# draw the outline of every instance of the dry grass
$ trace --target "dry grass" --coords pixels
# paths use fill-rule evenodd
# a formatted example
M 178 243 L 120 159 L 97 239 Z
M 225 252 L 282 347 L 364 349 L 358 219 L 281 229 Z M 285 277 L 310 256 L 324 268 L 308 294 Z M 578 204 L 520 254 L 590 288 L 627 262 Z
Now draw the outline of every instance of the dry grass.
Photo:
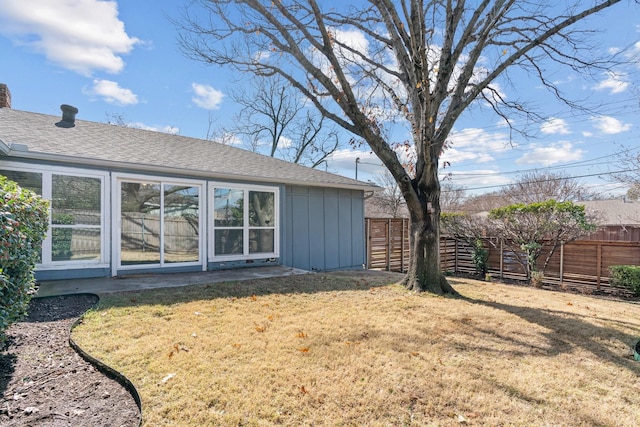
M 392 283 L 400 279 L 396 274 L 358 273 L 323 274 L 148 291 L 104 296 L 98 308 L 72 333 L 80 345 L 130 378 L 141 393 L 145 426 L 259 425 L 341 425 L 345 426 L 468 425 L 636 426 L 640 424 L 640 364 L 631 358 L 631 346 L 640 336 L 640 305 L 522 287 L 472 281 L 452 280 L 464 298 L 452 299 L 410 293 Z

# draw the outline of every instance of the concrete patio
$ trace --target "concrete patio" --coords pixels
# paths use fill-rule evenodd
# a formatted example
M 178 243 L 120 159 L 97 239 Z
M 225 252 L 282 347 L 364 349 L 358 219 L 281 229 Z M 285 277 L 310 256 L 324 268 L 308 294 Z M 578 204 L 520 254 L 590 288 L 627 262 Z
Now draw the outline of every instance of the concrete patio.
M 36 297 L 43 297 L 87 293 L 99 294 L 169 287 L 178 287 L 199 284 L 278 277 L 305 274 L 309 271 L 283 266 L 269 266 L 265 267 L 242 268 L 231 270 L 225 270 L 189 273 L 163 274 L 146 274 L 116 277 L 47 281 L 38 282 L 38 289 Z

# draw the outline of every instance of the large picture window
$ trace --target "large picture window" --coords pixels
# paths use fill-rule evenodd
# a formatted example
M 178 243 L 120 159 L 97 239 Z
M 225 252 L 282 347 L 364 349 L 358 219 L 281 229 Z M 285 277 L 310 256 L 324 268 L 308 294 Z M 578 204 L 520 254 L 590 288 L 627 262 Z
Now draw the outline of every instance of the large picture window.
M 23 169 L 15 168 L 0 168 L 1 174 L 16 182 L 22 187 L 28 189 L 50 201 L 50 213 L 49 230 L 42 246 L 39 263 L 43 268 L 59 266 L 83 266 L 107 263 L 104 238 L 105 217 L 104 198 L 105 174 L 96 175 L 86 171 L 68 168 L 50 168 L 32 166 Z
M 222 184 L 214 186 L 212 190 L 213 211 L 213 259 L 245 259 L 278 256 L 277 226 L 278 222 L 278 189 L 274 187 L 252 187 L 246 188 Z

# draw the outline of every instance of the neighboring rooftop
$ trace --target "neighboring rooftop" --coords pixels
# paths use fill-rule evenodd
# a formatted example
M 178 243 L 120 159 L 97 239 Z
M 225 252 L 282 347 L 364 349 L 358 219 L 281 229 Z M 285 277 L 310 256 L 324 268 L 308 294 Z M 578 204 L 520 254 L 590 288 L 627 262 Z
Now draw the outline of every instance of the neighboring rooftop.
M 587 212 L 596 213 L 599 218 L 598 224 L 604 226 L 609 225 L 640 226 L 640 200 L 632 200 L 621 198 L 619 199 L 596 200 L 588 201 L 582 201 L 577 203 L 584 205 Z
M 227 179 L 352 189 L 371 190 L 376 187 L 367 183 L 254 153 L 234 147 L 210 141 L 164 133 L 80 120 L 75 120 L 73 127 L 56 126 L 62 117 L 17 110 L 6 107 L 0 109 L 0 158 L 18 158 L 61 162 L 77 165 L 128 169 L 154 173 L 191 175 L 211 179 Z

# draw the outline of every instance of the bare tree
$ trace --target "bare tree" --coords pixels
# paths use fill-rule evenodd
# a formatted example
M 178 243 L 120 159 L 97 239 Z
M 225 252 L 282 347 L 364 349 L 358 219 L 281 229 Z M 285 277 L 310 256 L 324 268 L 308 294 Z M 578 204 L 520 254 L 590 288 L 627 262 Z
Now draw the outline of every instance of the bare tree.
M 247 149 L 256 152 L 263 152 L 272 157 L 276 157 L 315 168 L 325 163 L 328 157 L 340 147 L 339 135 L 332 122 L 317 112 L 297 90 L 281 79 L 275 76 L 271 78 L 255 78 L 251 80 L 251 85 L 231 91 L 230 96 L 241 108 L 232 127 L 223 130 L 223 134 L 227 136 L 232 135 L 243 143 Z
M 613 181 L 628 185 L 629 187 L 629 191 L 628 196 L 631 198 L 636 198 L 640 190 L 640 153 L 636 148 L 624 147 L 624 145 L 617 155 L 619 163 L 617 166 L 619 172 L 611 175 L 610 176 Z
M 466 192 L 465 188 L 456 186 L 449 181 L 445 181 L 441 183 L 441 189 L 440 204 L 442 212 L 456 212 L 460 210 L 463 201 L 465 197 Z
M 514 129 L 518 118 L 541 119 L 540 115 L 516 99 L 507 99 L 496 86 L 497 78 L 509 83 L 508 70 L 520 67 L 536 78 L 558 98 L 577 108 L 544 73 L 549 60 L 570 67 L 577 72 L 593 71 L 611 64 L 593 58 L 594 47 L 583 43 L 588 34 L 575 29 L 574 24 L 615 4 L 620 0 L 599 0 L 589 7 L 578 1 L 567 5 L 544 1 L 482 0 L 469 4 L 462 0 L 370 0 L 357 6 L 336 4 L 322 5 L 316 0 L 261 1 L 257 0 L 198 0 L 189 3 L 182 21 L 181 44 L 187 55 L 203 62 L 228 66 L 260 76 L 280 76 L 306 96 L 322 114 L 367 143 L 396 180 L 406 202 L 411 222 L 410 237 L 411 257 L 404 283 L 411 290 L 456 294 L 441 271 L 439 251 L 440 182 L 438 176 L 439 161 L 449 134 L 462 114 L 478 101 L 486 103 Z M 414 156 L 408 168 L 395 149 L 396 143 L 384 138 L 385 128 L 399 122 L 406 123 Z
M 490 211 L 490 210 L 504 206 L 509 205 L 510 202 L 503 192 L 497 191 L 495 192 L 485 193 L 471 196 L 462 201 L 458 211 L 470 214 L 476 214 Z
M 512 184 L 507 186 L 502 192 L 510 204 L 521 203 L 528 204 L 537 202 L 541 202 L 553 199 L 559 202 L 572 201 L 577 201 L 590 199 L 594 196 L 589 190 L 575 179 L 562 172 L 536 171 L 532 171 L 523 174 Z
M 387 217 L 398 218 L 407 217 L 406 204 L 398 185 L 392 175 L 386 170 L 373 175 L 373 182 L 382 189 L 375 192 L 373 196 L 367 200 L 368 206 L 377 213 Z

